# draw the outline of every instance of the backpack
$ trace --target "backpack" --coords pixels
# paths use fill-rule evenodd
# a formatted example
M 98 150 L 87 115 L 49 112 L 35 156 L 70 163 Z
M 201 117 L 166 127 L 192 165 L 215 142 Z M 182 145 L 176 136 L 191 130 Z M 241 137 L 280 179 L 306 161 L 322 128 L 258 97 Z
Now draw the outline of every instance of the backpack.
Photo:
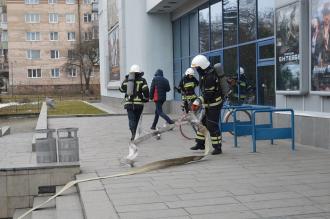
M 221 64 L 220 63 L 217 63 L 214 65 L 214 69 L 216 73 L 219 78 L 219 80 L 222 96 L 223 97 L 227 96 L 230 90 L 230 89 L 229 85 L 227 81 L 227 77 L 224 72 Z

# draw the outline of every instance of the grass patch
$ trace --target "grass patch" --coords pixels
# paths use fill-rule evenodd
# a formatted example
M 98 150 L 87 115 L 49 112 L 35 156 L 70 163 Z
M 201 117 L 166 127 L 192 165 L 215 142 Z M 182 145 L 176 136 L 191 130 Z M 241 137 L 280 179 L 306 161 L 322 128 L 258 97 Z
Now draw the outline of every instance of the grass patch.
M 102 115 L 107 114 L 107 113 L 84 102 L 77 100 L 71 100 L 69 101 L 55 101 L 55 108 L 53 109 L 48 108 L 48 115 Z

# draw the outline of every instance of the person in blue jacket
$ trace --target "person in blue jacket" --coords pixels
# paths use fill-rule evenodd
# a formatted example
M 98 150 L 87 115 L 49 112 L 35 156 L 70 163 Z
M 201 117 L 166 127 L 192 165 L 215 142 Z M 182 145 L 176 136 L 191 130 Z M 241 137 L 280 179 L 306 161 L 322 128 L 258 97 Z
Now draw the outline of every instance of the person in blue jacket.
M 163 111 L 162 107 L 164 103 L 166 100 L 166 93 L 170 91 L 170 87 L 169 82 L 164 76 L 163 78 L 163 71 L 159 68 L 156 72 L 151 84 L 150 91 L 150 100 L 154 100 L 156 108 L 155 113 L 155 115 L 153 123 L 151 127 L 152 130 L 155 130 L 158 122 L 159 116 L 160 116 L 169 124 L 174 124 L 174 121 L 167 116 Z

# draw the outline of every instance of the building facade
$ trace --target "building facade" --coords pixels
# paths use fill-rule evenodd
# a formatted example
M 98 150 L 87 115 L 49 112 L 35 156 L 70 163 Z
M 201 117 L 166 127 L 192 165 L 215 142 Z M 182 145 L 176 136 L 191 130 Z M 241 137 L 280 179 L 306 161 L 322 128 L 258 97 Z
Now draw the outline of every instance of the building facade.
M 116 80 L 111 78 L 112 55 L 111 32 L 108 26 L 102 34 L 103 40 L 100 44 L 105 49 L 101 53 L 101 94 L 104 100 L 114 100 L 123 96 L 116 90 L 119 81 L 123 79 L 130 65 L 136 63 L 141 65 L 150 84 L 154 71 L 158 68 L 164 69 L 172 87 L 177 86 L 185 71 L 190 65 L 192 58 L 198 54 L 205 54 L 213 64 L 219 62 L 223 63 L 225 74 L 239 77 L 238 69 L 242 67 L 245 71 L 249 84 L 255 88 L 254 95 L 254 103 L 260 105 L 275 106 L 281 108 L 294 108 L 296 115 L 297 141 L 303 144 L 329 148 L 330 139 L 329 135 L 330 131 L 330 58 L 328 58 L 328 47 L 330 24 L 330 0 L 324 0 L 188 0 L 140 0 L 134 1 L 122 0 L 117 7 L 118 23 L 119 56 L 120 61 Z M 104 11 L 100 16 L 100 25 L 106 25 L 111 12 Z M 173 106 L 177 104 L 181 98 L 179 93 L 169 93 Z M 99 9 L 105 9 L 104 5 Z M 108 1 L 101 1 L 104 4 Z
M 10 71 L 9 77 L 9 81 L 12 87 L 11 91 L 16 94 L 66 93 L 64 94 L 81 92 L 81 84 L 84 84 L 84 78 L 80 71 L 79 66 L 73 66 L 69 68 L 64 67 L 72 55 L 74 50 L 78 44 L 93 40 L 98 37 L 97 34 L 98 27 L 97 14 L 92 12 L 92 0 L 7 0 L 8 28 L 8 55 Z M 90 82 L 92 87 L 98 93 L 99 75 L 99 66 L 94 66 Z
M 5 0 L 1 0 L 0 3 L 0 81 L 0 93 L 4 92 L 8 92 L 9 82 L 9 75 L 8 56 L 8 41 L 7 20 L 7 9 L 6 2 Z

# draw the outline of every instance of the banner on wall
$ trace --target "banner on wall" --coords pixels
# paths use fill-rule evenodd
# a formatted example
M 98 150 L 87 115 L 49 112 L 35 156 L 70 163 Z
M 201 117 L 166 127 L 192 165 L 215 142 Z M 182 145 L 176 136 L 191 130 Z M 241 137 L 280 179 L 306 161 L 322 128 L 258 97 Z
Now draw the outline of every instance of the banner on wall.
M 276 9 L 276 70 L 276 90 L 281 91 L 300 91 L 300 76 L 301 72 L 300 67 L 299 40 L 299 25 L 300 17 L 299 2 L 292 4 Z
M 109 63 L 110 81 L 119 81 L 120 79 L 120 64 L 119 38 L 119 25 L 118 25 L 112 29 L 109 34 L 109 53 L 110 61 Z
M 311 91 L 330 92 L 330 0 L 313 0 L 311 6 L 311 41 Z

